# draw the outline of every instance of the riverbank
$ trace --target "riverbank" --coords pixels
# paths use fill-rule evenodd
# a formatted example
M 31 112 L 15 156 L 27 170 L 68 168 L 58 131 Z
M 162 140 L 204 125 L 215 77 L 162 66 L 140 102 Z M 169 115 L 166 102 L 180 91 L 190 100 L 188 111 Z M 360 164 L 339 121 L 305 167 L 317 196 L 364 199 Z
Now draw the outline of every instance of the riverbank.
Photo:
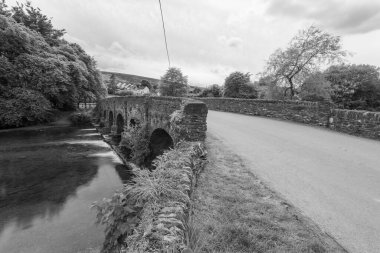
M 0 252 L 15 253 L 86 252 L 99 252 L 104 239 L 104 227 L 96 225 L 96 211 L 89 208 L 93 202 L 103 198 L 108 198 L 130 178 L 128 171 L 120 160 L 102 139 L 93 127 L 78 128 L 63 124 L 59 126 L 48 126 L 28 128 L 19 128 L 0 133 Z
M 54 118 L 51 122 L 48 122 L 43 124 L 39 124 L 27 126 L 19 127 L 12 128 L 0 129 L 0 133 L 3 133 L 15 131 L 37 131 L 46 129 L 51 128 L 62 127 L 66 127 L 71 125 L 71 123 L 69 120 L 69 116 L 75 111 L 70 111 L 62 112 L 58 111 Z
M 219 140 L 214 136 L 208 134 L 206 145 L 208 152 L 208 163 L 200 177 L 194 193 L 193 220 L 193 225 L 199 233 L 197 242 L 199 252 L 310 252 L 318 253 L 329 252 L 347 252 L 343 248 L 309 219 L 303 216 L 301 212 L 285 200 L 277 193 L 268 188 L 260 179 L 253 175 L 243 161 Z

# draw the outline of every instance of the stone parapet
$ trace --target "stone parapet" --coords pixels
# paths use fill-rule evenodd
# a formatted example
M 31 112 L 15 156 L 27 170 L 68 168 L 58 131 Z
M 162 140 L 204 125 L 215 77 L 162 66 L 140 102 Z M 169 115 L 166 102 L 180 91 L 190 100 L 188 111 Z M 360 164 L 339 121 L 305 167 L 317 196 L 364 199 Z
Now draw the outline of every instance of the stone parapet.
M 326 127 L 337 131 L 374 139 L 380 139 L 380 112 L 375 112 L 351 110 L 337 109 L 334 104 L 327 102 L 288 101 L 249 99 L 223 98 L 199 98 L 199 100 L 204 102 L 210 110 L 238 113 L 252 115 L 270 117 L 307 124 Z
M 112 97 L 101 100 L 98 104 L 97 108 L 99 115 L 100 121 L 104 122 L 106 126 L 112 134 L 121 133 L 121 135 L 129 129 L 137 124 L 147 126 L 147 130 L 150 135 L 155 129 L 162 129 L 171 135 L 173 130 L 171 123 L 173 113 L 181 113 L 184 117 L 177 126 L 181 128 L 181 133 L 183 133 L 181 140 L 190 141 L 202 141 L 206 138 L 207 122 L 207 106 L 202 102 L 193 99 L 173 97 L 169 97 L 125 96 L 126 97 Z M 122 123 L 116 119 L 122 117 Z
M 205 103 L 210 110 L 224 111 L 258 116 L 262 116 L 287 120 L 308 124 L 322 126 L 327 126 L 331 108 L 334 108 L 333 104 L 327 102 L 323 103 L 314 102 L 296 101 L 261 100 L 257 99 L 247 99 L 225 98 L 199 98 L 199 100 Z
M 358 111 L 352 110 L 334 109 L 331 113 L 330 122 L 329 127 L 334 130 L 346 133 L 380 140 L 380 112 Z

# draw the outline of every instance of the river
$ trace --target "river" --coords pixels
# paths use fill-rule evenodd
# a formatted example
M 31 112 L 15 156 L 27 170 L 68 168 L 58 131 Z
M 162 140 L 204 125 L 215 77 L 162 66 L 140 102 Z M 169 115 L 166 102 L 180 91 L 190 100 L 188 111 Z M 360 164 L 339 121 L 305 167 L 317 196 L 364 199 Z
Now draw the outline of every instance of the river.
M 64 126 L 35 128 L 4 131 L 0 131 L 0 253 L 90 253 L 99 252 L 104 238 L 103 227 L 95 224 L 96 218 L 96 210 L 89 208 L 93 202 L 111 196 L 114 191 L 120 188 L 130 175 L 121 161 L 93 128 L 81 129 Z

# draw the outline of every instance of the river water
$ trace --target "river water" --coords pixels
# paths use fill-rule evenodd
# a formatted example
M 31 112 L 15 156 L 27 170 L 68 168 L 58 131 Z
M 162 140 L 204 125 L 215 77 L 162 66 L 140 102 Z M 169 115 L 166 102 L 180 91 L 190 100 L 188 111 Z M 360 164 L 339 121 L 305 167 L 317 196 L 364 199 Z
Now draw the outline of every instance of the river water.
M 81 129 L 62 127 L 38 128 L 4 131 L 0 131 L 0 253 L 91 253 L 98 252 L 104 240 L 104 227 L 95 224 L 96 218 L 96 210 L 89 208 L 93 202 L 111 196 L 114 191 L 121 188 L 122 183 L 129 179 L 129 174 L 118 157 L 112 151 L 107 144 L 102 141 L 100 136 L 95 129 Z

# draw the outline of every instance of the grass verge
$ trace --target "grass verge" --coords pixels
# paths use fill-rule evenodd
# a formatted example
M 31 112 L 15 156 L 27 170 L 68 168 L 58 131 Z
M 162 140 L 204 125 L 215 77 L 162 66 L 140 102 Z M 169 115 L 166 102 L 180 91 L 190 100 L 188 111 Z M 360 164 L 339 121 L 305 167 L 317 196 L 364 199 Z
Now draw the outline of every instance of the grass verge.
M 335 252 L 346 252 L 343 248 L 311 221 L 303 216 L 297 209 L 276 194 L 265 185 L 246 167 L 241 159 L 230 150 L 220 141 L 213 136 L 208 135 L 206 143 L 209 163 L 199 178 L 198 185 L 193 196 L 193 214 L 191 228 L 198 234 L 190 244 L 195 253 L 200 252 L 226 252 L 230 253 L 239 252 L 308 252 L 312 253 Z

